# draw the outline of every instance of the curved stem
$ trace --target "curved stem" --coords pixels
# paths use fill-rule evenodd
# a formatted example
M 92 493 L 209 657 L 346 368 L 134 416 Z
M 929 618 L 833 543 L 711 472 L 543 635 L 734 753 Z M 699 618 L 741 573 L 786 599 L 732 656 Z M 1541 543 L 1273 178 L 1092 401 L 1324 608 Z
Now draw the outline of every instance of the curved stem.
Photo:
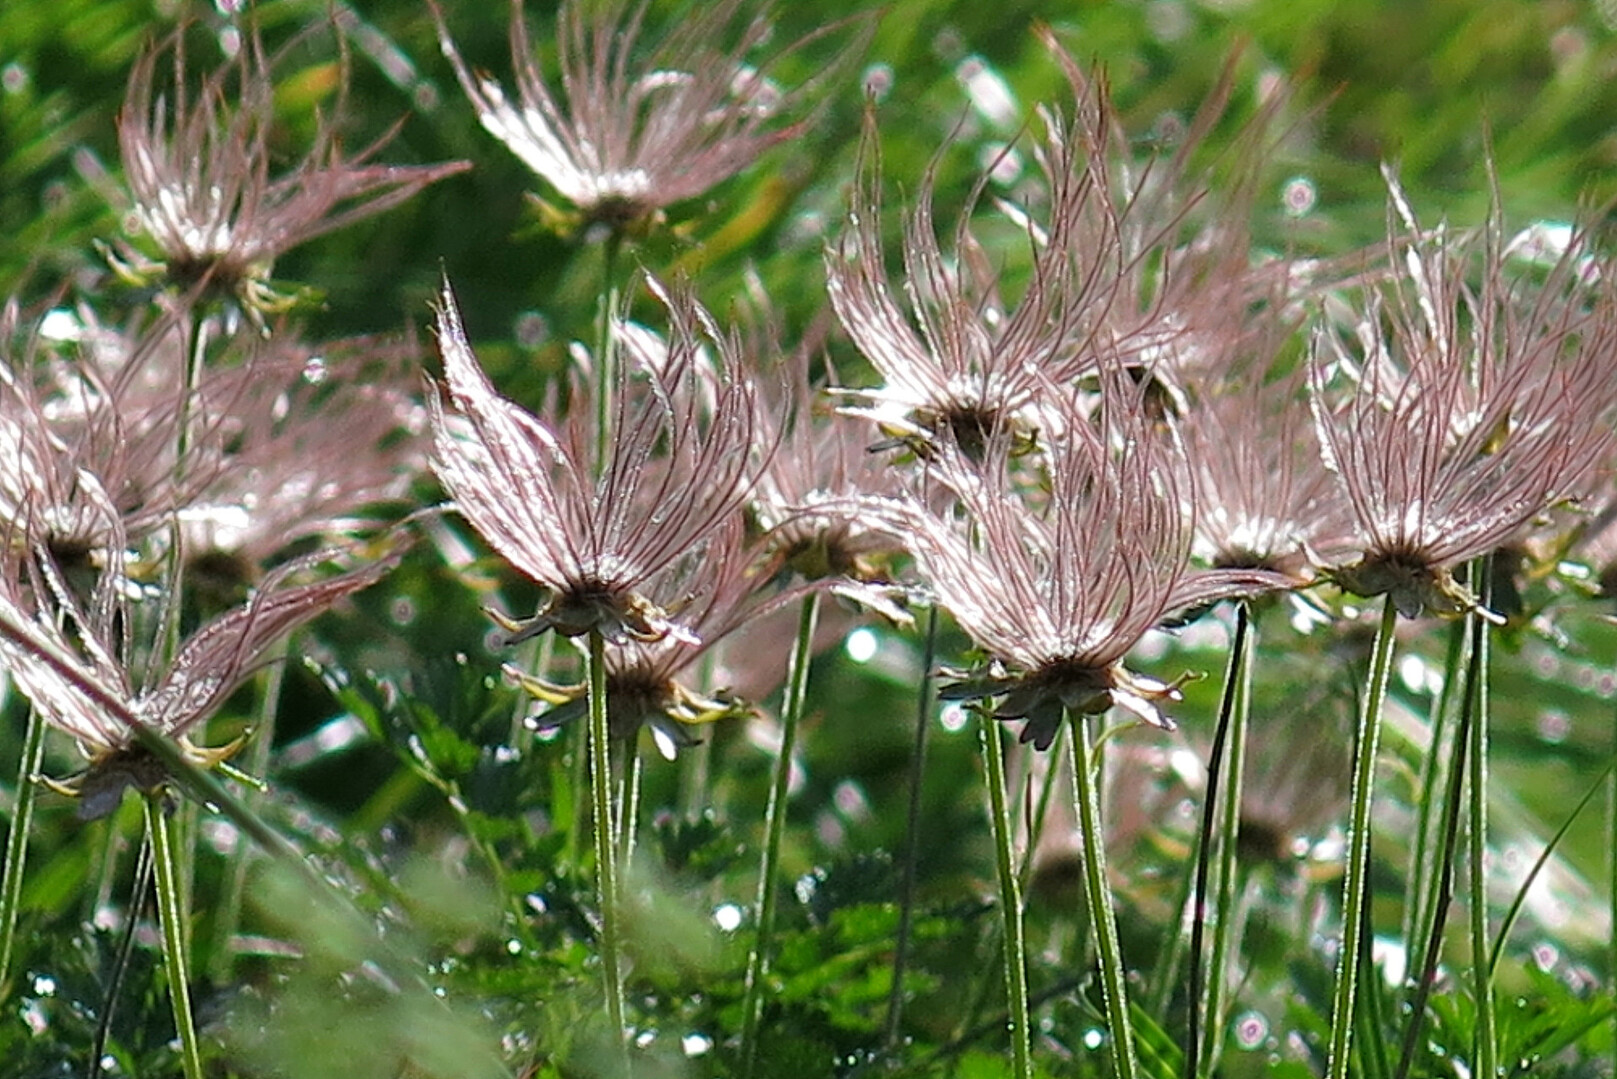
M 885 1037 L 886 1044 L 891 1047 L 898 1043 L 903 1003 L 903 985 L 912 925 L 919 858 L 920 820 L 922 805 L 922 784 L 928 731 L 933 710 L 932 671 L 935 664 L 938 620 L 938 610 L 935 604 L 929 609 L 923 653 L 921 683 L 918 690 L 916 724 L 909 771 L 909 793 L 906 820 L 906 843 L 900 897 L 899 920 L 895 936 L 893 968 L 889 993 Z
M 180 894 L 179 866 L 165 806 L 166 792 L 160 788 L 146 793 L 145 810 L 146 824 L 151 843 L 160 926 L 164 942 L 164 958 L 170 998 L 180 1043 L 185 1079 L 203 1079 L 200 1050 L 189 993 L 189 962 L 185 927 L 186 917 Z
M 1031 1079 L 1033 1072 L 1031 1056 L 1031 1025 L 1024 928 L 1020 885 L 1014 862 L 1012 832 L 1007 803 L 1003 743 L 999 720 L 979 714 L 979 741 L 989 788 L 991 821 L 994 836 L 1004 935 L 1004 968 L 1012 1046 L 1012 1075 L 1019 1079 Z
M 1214 741 L 1210 752 L 1193 902 L 1189 1002 L 1189 1028 L 1185 1070 L 1186 1079 L 1198 1079 L 1204 1059 L 1210 1071 L 1217 1055 L 1217 1035 L 1207 1053 L 1203 1052 L 1204 1029 L 1219 1030 L 1225 959 L 1231 929 L 1229 904 L 1235 867 L 1246 716 L 1244 684 L 1250 676 L 1249 650 L 1250 606 L 1244 602 L 1237 604 L 1235 632 L 1231 647 Z M 1204 967 L 1203 954 L 1215 838 L 1219 856 L 1219 902 L 1215 930 L 1216 938 L 1211 959 Z M 1222 817 L 1219 813 L 1221 780 L 1226 770 L 1230 778 L 1229 790 L 1224 793 Z M 1225 752 L 1232 740 L 1235 748 L 1225 768 Z M 1215 820 L 1223 824 L 1215 835 Z
M 1126 987 L 1126 975 L 1106 868 L 1105 838 L 1088 716 L 1074 716 L 1072 744 L 1075 802 L 1084 849 L 1083 863 L 1086 888 L 1096 940 L 1104 1004 L 1109 1028 L 1113 1073 L 1116 1079 L 1135 1079 L 1138 1069 Z
M 0 880 L 0 1000 L 9 996 L 9 978 L 20 906 L 32 813 L 37 798 L 38 784 L 37 780 L 43 761 L 45 723 L 34 709 L 30 708 L 15 793 L 14 807 L 7 838 L 3 876 Z
M 746 971 L 744 987 L 742 1043 L 742 1076 L 753 1076 L 756 1063 L 758 1034 L 763 1010 L 763 986 L 768 975 L 776 908 L 776 878 L 787 813 L 790 775 L 797 731 L 804 710 L 818 605 L 818 593 L 811 593 L 802 600 L 797 635 L 791 654 L 787 685 L 782 710 L 782 737 L 765 816 L 765 844 L 761 855 L 756 903 L 756 932 Z
M 611 1038 L 627 1072 L 627 1059 L 624 992 L 621 978 L 619 929 L 620 897 L 617 856 L 618 848 L 613 836 L 614 806 L 606 687 L 605 642 L 598 630 L 589 633 L 589 751 L 594 815 L 593 824 L 601 924 L 601 956 L 605 995 Z
M 1380 719 L 1392 658 L 1397 610 L 1390 596 L 1385 601 L 1372 655 L 1371 665 L 1356 731 L 1347 858 L 1342 893 L 1342 933 L 1332 1011 L 1327 1079 L 1348 1079 L 1353 1024 L 1353 1008 L 1357 989 L 1370 856 L 1371 818 L 1374 773 L 1380 734 Z

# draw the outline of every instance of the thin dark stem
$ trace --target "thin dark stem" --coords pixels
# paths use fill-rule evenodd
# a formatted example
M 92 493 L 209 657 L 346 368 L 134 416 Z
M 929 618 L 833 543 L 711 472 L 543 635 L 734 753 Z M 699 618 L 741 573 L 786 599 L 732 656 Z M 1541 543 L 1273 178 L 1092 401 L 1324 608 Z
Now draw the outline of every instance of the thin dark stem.
M 888 1002 L 885 1042 L 890 1047 L 896 1045 L 900 1035 L 904 992 L 903 986 L 911 932 L 918 872 L 923 778 L 927 739 L 933 709 L 932 670 L 935 665 L 938 611 L 935 605 L 929 609 L 923 650 L 922 677 L 918 693 L 915 731 L 909 770 L 909 790 L 906 823 L 906 840 L 900 896 L 899 919 L 895 937 L 893 966 Z
M 1218 802 L 1227 738 L 1232 724 L 1247 644 L 1250 615 L 1249 605 L 1240 602 L 1237 606 L 1236 626 L 1230 652 L 1215 734 L 1209 757 L 1207 787 L 1203 804 L 1201 839 L 1197 860 L 1192 919 L 1187 1048 L 1184 1074 L 1187 1079 L 1198 1079 L 1202 1054 L 1202 1020 L 1204 964 L 1203 954 L 1212 852 L 1216 838 L 1229 847 L 1235 844 L 1235 836 L 1215 837 Z M 1222 970 L 1207 970 L 1205 976 L 1210 979 L 1222 978 Z M 1210 1011 L 1205 1020 L 1208 1026 L 1216 1025 L 1219 1018 Z M 1219 911 L 1221 921 L 1227 917 L 1228 911 Z
M 86 1079 L 100 1079 L 102 1072 L 101 1063 L 110 1033 L 117 1002 L 132 956 L 137 933 L 138 922 L 144 911 L 148 897 L 151 893 L 153 865 L 150 840 L 148 836 L 143 838 L 137 858 L 131 897 L 126 915 L 126 922 L 109 980 L 101 1016 L 98 1022 L 86 1068 Z
M 1452 626 L 1446 650 L 1443 684 L 1434 701 L 1430 721 L 1430 739 L 1420 775 L 1415 799 L 1417 816 L 1413 847 L 1406 879 L 1412 882 L 1413 902 L 1406 905 L 1404 933 L 1412 970 L 1424 966 L 1430 941 L 1420 936 L 1432 922 L 1432 910 L 1441 875 L 1436 869 L 1432 847 L 1439 840 L 1433 829 L 1441 828 L 1441 822 L 1433 824 L 1433 799 L 1421 796 L 1446 785 L 1446 768 L 1458 766 L 1447 751 L 1449 718 L 1468 663 L 1472 636 L 1469 621 L 1456 621 Z
M 46 725 L 35 709 L 30 708 L 15 794 L 14 806 L 6 845 L 3 877 L 0 881 L 0 1000 L 8 996 L 10 970 L 19 915 L 31 820 L 38 793 L 38 775 L 43 764 L 44 736 Z

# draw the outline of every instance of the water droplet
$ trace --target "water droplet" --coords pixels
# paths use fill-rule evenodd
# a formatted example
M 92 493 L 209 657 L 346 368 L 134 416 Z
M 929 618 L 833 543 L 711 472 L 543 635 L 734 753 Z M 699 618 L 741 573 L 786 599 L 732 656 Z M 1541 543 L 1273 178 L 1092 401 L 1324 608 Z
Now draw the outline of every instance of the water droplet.
M 509 939 L 505 946 L 508 953 L 513 956 L 520 955 L 523 949 L 521 942 L 515 939 Z
M 1235 1026 L 1235 1038 L 1242 1048 L 1250 1050 L 1258 1047 L 1268 1035 L 1268 1026 L 1265 1016 L 1255 1011 L 1249 1011 L 1238 1017 Z
M 513 336 L 520 347 L 528 349 L 537 349 L 550 337 L 550 329 L 548 322 L 542 314 L 534 311 L 524 311 L 516 317 L 513 329 Z
M 1300 176 L 1287 180 L 1282 189 L 1281 200 L 1283 208 L 1288 215 L 1295 217 L 1304 216 L 1312 210 L 1317 202 L 1317 188 L 1309 178 Z
M 1092 1050 L 1098 1050 L 1106 1041 L 1105 1032 L 1098 1028 L 1090 1028 L 1081 1034 L 1081 1041 L 1085 1048 Z
M 12 62 L 0 69 L 0 88 L 9 93 L 17 93 L 26 88 L 31 80 L 27 69 L 18 63 Z
M 875 632 L 867 627 L 861 627 L 852 631 L 845 640 L 844 648 L 850 660 L 859 664 L 868 663 L 876 654 L 879 647 L 879 640 Z
M 312 356 L 305 362 L 302 373 L 303 378 L 312 385 L 318 385 L 324 382 L 328 376 L 328 370 L 327 365 L 323 358 L 318 356 Z
M 878 103 L 886 99 L 894 84 L 894 73 L 892 68 L 883 62 L 872 65 L 865 70 L 862 80 L 864 93 Z
M 397 626 L 408 626 L 415 620 L 417 613 L 416 605 L 409 597 L 401 596 L 394 600 L 390 606 L 390 616 Z

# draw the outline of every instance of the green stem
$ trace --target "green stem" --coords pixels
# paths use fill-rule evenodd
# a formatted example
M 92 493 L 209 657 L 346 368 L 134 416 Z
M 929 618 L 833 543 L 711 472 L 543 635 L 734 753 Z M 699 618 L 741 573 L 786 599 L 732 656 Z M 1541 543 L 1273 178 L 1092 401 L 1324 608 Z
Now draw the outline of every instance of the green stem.
M 818 593 L 811 593 L 802 600 L 797 636 L 791 654 L 787 685 L 782 710 L 782 739 L 766 809 L 765 842 L 760 863 L 756 907 L 756 935 L 748 960 L 744 986 L 742 1042 L 742 1075 L 749 1078 L 754 1075 L 763 1005 L 763 988 L 768 975 L 776 909 L 776 881 L 786 818 L 790 775 L 798 727 L 804 710 L 818 605 Z
M 149 675 L 164 669 L 178 652 L 181 639 L 184 607 L 183 598 L 185 562 L 183 530 L 177 516 L 171 516 L 169 532 L 171 547 L 168 553 L 167 578 L 156 641 L 157 650 Z M 194 316 L 189 327 L 190 351 L 185 369 L 176 436 L 175 455 L 171 478 L 177 487 L 182 483 L 185 469 L 190 463 L 194 416 L 193 400 L 202 375 L 208 343 L 208 323 L 204 317 Z
M 1487 837 L 1487 773 L 1489 710 L 1489 659 L 1490 627 L 1488 621 L 1474 612 L 1469 617 L 1475 621 L 1474 665 L 1478 673 L 1471 686 L 1474 725 L 1469 756 L 1469 796 L 1468 859 L 1470 867 L 1470 921 L 1474 990 L 1476 998 L 1476 1044 L 1474 1076 L 1478 1079 L 1494 1079 L 1498 1075 L 1495 1012 L 1489 957 L 1491 945 L 1488 916 L 1486 857 Z M 1485 559 L 1473 563 L 1473 580 L 1481 580 L 1481 601 L 1484 606 L 1491 604 L 1491 560 Z
M 595 374 L 596 446 L 596 478 L 605 473 L 607 460 L 612 444 L 612 391 L 615 385 L 615 354 L 612 322 L 618 308 L 619 296 L 616 280 L 616 266 L 622 242 L 621 234 L 614 229 L 604 242 L 601 299 L 596 330 Z
M 1472 635 L 1467 621 L 1456 621 L 1450 629 L 1442 686 L 1435 699 L 1429 719 L 1429 739 L 1414 797 L 1417 815 L 1413 846 L 1406 878 L 1411 884 L 1413 902 L 1406 904 L 1403 940 L 1409 943 L 1409 970 L 1419 970 L 1427 965 L 1428 949 L 1435 946 L 1427 931 L 1434 921 L 1434 907 L 1441 884 L 1441 863 L 1452 855 L 1433 851 L 1447 820 L 1433 820 L 1434 801 L 1429 794 L 1447 786 L 1447 771 L 1459 767 L 1455 754 L 1447 744 L 1449 720 L 1464 673 L 1468 668 Z M 1458 698 L 1462 708 L 1466 707 L 1464 696 Z
M 1012 1046 L 1012 1075 L 1019 1079 L 1031 1079 L 1033 1072 L 1031 1053 L 1031 1022 L 1027 973 L 1027 959 L 1020 885 L 1014 864 L 1012 826 L 1008 813 L 1002 737 L 999 721 L 987 715 L 979 715 L 979 741 L 989 788 L 991 821 L 994 836 L 1004 936 L 1004 971 Z
M 166 792 L 160 788 L 146 793 L 145 814 L 151 844 L 160 926 L 164 942 L 164 954 L 169 993 L 180 1043 L 185 1079 L 203 1079 L 199 1045 L 189 993 L 189 966 L 187 950 L 186 916 L 179 892 L 179 866 L 165 806 Z
M 1251 615 L 1249 604 L 1237 604 L 1236 622 L 1214 741 L 1210 753 L 1198 857 L 1192 919 L 1188 1049 L 1184 1073 L 1187 1079 L 1198 1079 L 1204 1063 L 1209 1073 L 1215 1065 L 1222 1035 L 1213 1033 L 1210 1046 L 1203 1046 L 1204 1030 L 1222 1031 L 1221 1011 L 1224 970 L 1232 928 L 1231 909 L 1240 813 L 1240 791 L 1246 729 L 1245 684 L 1250 678 L 1249 646 Z M 1209 883 L 1215 846 L 1218 853 L 1218 901 L 1212 954 L 1204 967 L 1203 951 L 1208 912 Z M 1226 774 L 1229 782 L 1226 790 L 1220 785 Z
M 0 1001 L 9 996 L 9 978 L 20 906 L 32 813 L 37 798 L 38 776 L 43 764 L 44 734 L 46 725 L 34 709 L 30 708 L 16 787 L 13 813 L 7 838 L 3 876 L 0 880 Z
M 1414 993 L 1410 1003 L 1410 1020 L 1403 1042 L 1395 1079 L 1405 1079 L 1413 1065 L 1425 1019 L 1427 1002 L 1435 983 L 1442 941 L 1453 894 L 1454 863 L 1468 759 L 1475 755 L 1474 687 L 1478 679 L 1480 654 L 1475 647 L 1475 639 L 1481 619 L 1472 614 L 1464 624 L 1466 635 L 1464 679 L 1460 683 L 1460 713 L 1455 738 L 1455 759 L 1449 764 L 1444 809 L 1443 826 L 1435 861 L 1435 892 L 1428 909 L 1428 919 L 1419 926 L 1424 942 L 1418 951 L 1412 950 L 1411 957 L 1420 956 Z M 1423 793 L 1423 801 L 1431 801 L 1430 796 Z
M 932 671 L 935 664 L 938 620 L 938 610 L 935 604 L 929 610 L 923 650 L 921 683 L 918 689 L 915 733 L 910 761 L 908 803 L 906 819 L 906 842 L 900 896 L 899 920 L 895 936 L 893 967 L 889 992 L 885 1039 L 888 1048 L 895 1046 L 899 1038 L 904 997 L 903 985 L 912 925 L 919 862 L 920 820 L 922 805 L 922 786 L 927 738 L 933 710 Z
M 613 837 L 614 806 L 606 686 L 605 642 L 598 630 L 589 633 L 589 749 L 594 816 L 593 825 L 601 923 L 601 956 L 606 1003 L 611 1037 L 626 1073 L 628 1068 L 626 1038 L 624 991 L 621 978 L 619 929 L 620 899 L 617 856 L 618 848 Z
M 1115 1079 L 1135 1079 L 1138 1069 L 1126 987 L 1126 975 L 1106 868 L 1105 837 L 1088 716 L 1074 717 L 1072 744 L 1075 802 L 1083 845 L 1085 886 L 1096 940 L 1103 998 L 1110 1034 L 1110 1048 Z
M 1380 719 L 1391 665 L 1397 610 L 1390 596 L 1386 600 L 1373 649 L 1371 665 L 1356 732 L 1347 858 L 1342 891 L 1342 933 L 1332 1011 L 1327 1079 L 1347 1079 L 1353 1027 L 1353 1010 L 1360 968 L 1360 950 L 1369 867 L 1374 773 L 1380 734 Z

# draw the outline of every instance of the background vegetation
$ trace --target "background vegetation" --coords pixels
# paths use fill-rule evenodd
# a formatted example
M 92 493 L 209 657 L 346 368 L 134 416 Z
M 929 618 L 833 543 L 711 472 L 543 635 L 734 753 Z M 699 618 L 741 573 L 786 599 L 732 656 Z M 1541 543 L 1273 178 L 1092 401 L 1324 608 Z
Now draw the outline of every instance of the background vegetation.
M 456 521 L 475 560 L 457 568 L 423 543 L 386 582 L 300 636 L 285 672 L 263 816 L 349 894 L 365 919 L 345 921 L 268 860 L 255 859 L 239 925 L 217 922 L 236 869 L 230 830 L 203 814 L 194 879 L 199 1018 L 219 1076 L 596 1075 L 603 1029 L 592 939 L 593 886 L 568 825 L 581 777 L 574 734 L 533 738 L 480 604 L 498 587 L 518 611 L 533 599 Z M 1393 161 L 1422 216 L 1475 225 L 1486 212 L 1489 151 L 1512 226 L 1602 217 L 1617 188 L 1617 13 L 1597 2 L 1238 0 L 1048 4 L 892 0 L 811 130 L 671 217 L 632 257 L 659 275 L 685 274 L 721 317 L 760 279 L 792 335 L 824 318 L 822 244 L 839 229 L 869 82 L 895 206 L 940 152 L 939 220 L 952 218 L 982 163 L 1065 85 L 1031 28 L 1041 20 L 1108 73 L 1125 125 L 1144 143 L 1173 136 L 1231 61 L 1238 90 L 1209 157 L 1275 79 L 1289 87 L 1291 131 L 1270 166 L 1257 239 L 1276 250 L 1343 255 L 1385 236 L 1384 160 Z M 950 710 L 935 719 L 924 778 L 919 903 L 901 1039 L 885 1031 L 921 639 L 839 614 L 815 665 L 788 824 L 780 950 L 759 1075 L 1008 1075 L 991 852 L 973 727 Z M 386 161 L 475 163 L 390 213 L 298 248 L 275 271 L 319 294 L 298 316 L 312 339 L 425 327 L 440 273 L 454 282 L 477 353 L 504 393 L 533 402 L 593 330 L 601 249 L 548 231 L 529 199 L 538 181 L 478 126 L 416 0 L 272 0 L 251 9 L 272 48 L 312 22 L 335 21 L 348 44 L 341 126 L 354 147 L 400 124 Z M 1354 633 L 1303 632 L 1295 606 L 1265 610 L 1248 777 L 1251 850 L 1243 849 L 1240 967 L 1222 1074 L 1316 1075 L 1329 1006 L 1350 717 L 1366 656 Z M 648 758 L 629 945 L 644 1075 L 733 1074 L 750 912 L 789 624 L 755 676 L 762 717 L 712 727 L 702 765 Z M 145 47 L 188 19 L 199 68 L 230 16 L 210 6 L 137 0 L 12 0 L 0 6 L 0 295 L 130 304 L 96 247 L 125 228 L 96 177 L 119 169 L 114 121 L 130 67 Z M 1541 852 L 1612 759 L 1617 631 L 1570 569 L 1532 582 L 1496 653 L 1492 788 L 1495 927 Z M 1197 670 L 1174 735 L 1133 728 L 1109 742 L 1114 874 L 1149 1074 L 1176 1075 L 1185 1008 L 1181 917 L 1226 638 L 1217 616 L 1148 642 L 1154 671 Z M 108 821 L 82 825 L 66 800 L 47 795 L 34 822 L 19 955 L 0 1019 L 0 1076 L 74 1076 L 103 1010 L 141 822 L 133 800 Z M 1573 823 L 1534 882 L 1500 969 L 1503 1058 L 1513 1075 L 1612 1075 L 1611 831 L 1597 802 Z M 1443 631 L 1423 624 L 1404 643 L 1382 766 L 1372 914 L 1383 993 L 1363 1032 L 1396 1045 L 1408 839 Z M 1105 1074 L 1085 920 L 1070 859 L 1056 848 L 1033 858 L 1029 911 L 1038 1067 L 1052 1076 Z M 111 1031 L 109 1075 L 167 1075 L 177 1069 L 155 940 L 140 937 Z M 344 77 L 331 32 L 297 40 L 278 65 L 281 136 L 295 161 Z M 505 10 L 445 5 L 466 58 L 508 77 Z M 1428 1073 L 1451 1074 L 1471 1035 L 1470 999 L 1451 984 L 1435 1000 Z M 780 43 L 843 14 L 840 4 L 791 2 L 776 12 Z M 0 776 L 15 777 L 25 708 L 11 692 L 0 720 Z M 208 740 L 238 732 L 258 707 L 248 690 Z M 61 777 L 82 764 L 66 740 L 48 746 L 46 772 Z M 830 55 L 830 42 L 774 73 L 788 86 Z M 1288 212 L 1280 192 L 1301 177 L 1316 193 L 1306 213 Z M 542 43 L 554 12 L 536 2 L 527 14 Z M 861 369 L 851 348 L 831 341 L 840 371 Z M 966 642 L 946 628 L 939 655 L 960 657 Z M 651 20 L 680 18 L 680 5 L 657 3 Z M 419 502 L 442 497 L 423 477 Z

